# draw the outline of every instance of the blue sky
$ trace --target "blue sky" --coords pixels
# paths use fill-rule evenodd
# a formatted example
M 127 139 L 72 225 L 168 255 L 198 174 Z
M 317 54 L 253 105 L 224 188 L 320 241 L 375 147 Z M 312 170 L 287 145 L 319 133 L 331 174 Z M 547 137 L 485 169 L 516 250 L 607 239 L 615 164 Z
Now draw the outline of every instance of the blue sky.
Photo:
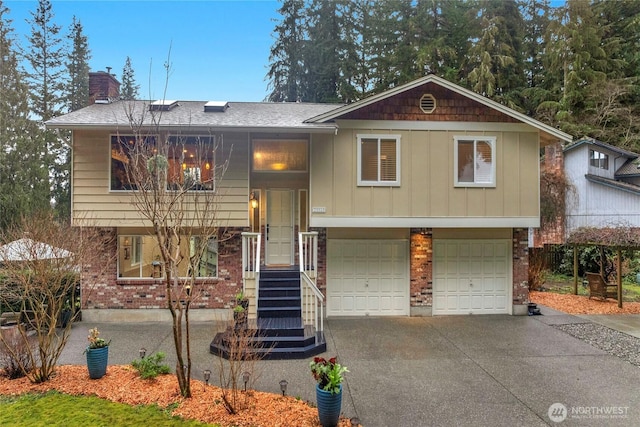
M 192 100 L 261 101 L 266 97 L 268 81 L 265 79 L 270 48 L 273 43 L 273 30 L 280 17 L 277 11 L 280 5 L 277 1 L 256 0 L 250 1 L 222 1 L 218 0 L 200 1 L 120 1 L 98 0 L 92 1 L 52 0 L 54 21 L 63 27 L 61 33 L 66 35 L 74 15 L 82 22 L 91 50 L 90 66 L 92 71 L 105 70 L 108 65 L 119 80 L 127 56 L 131 57 L 141 98 L 157 99 L 163 97 L 166 75 L 163 66 L 171 49 L 172 72 L 169 78 L 166 99 Z M 4 5 L 10 9 L 8 16 L 22 47 L 27 48 L 26 38 L 31 28 L 25 21 L 38 6 L 35 0 L 5 0 Z

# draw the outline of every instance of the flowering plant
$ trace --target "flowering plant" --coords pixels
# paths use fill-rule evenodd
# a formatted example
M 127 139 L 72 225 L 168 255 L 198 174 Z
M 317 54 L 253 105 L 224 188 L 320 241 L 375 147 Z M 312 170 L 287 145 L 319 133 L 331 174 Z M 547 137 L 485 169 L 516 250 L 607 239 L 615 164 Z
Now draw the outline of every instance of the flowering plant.
M 100 333 L 96 327 L 89 330 L 88 340 L 89 344 L 88 349 L 94 349 L 106 347 L 111 343 L 106 341 L 102 338 L 98 337 Z
M 314 357 L 313 361 L 310 362 L 311 371 L 314 378 L 322 389 L 331 393 L 332 394 L 336 394 L 340 392 L 340 385 L 343 380 L 343 375 L 345 372 L 349 372 L 347 368 L 339 364 L 336 357 L 332 357 L 328 361 L 321 357 Z

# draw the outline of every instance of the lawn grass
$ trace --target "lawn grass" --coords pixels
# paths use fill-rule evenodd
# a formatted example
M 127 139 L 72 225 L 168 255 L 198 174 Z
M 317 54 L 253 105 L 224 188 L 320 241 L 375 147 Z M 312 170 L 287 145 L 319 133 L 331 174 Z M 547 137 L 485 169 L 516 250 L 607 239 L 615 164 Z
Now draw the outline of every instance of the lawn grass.
M 101 427 L 150 425 L 155 426 L 187 426 L 191 427 L 206 426 L 219 426 L 172 416 L 169 411 L 156 406 L 133 406 L 117 403 L 91 396 L 72 396 L 53 391 L 42 394 L 29 393 L 17 396 L 0 396 L 0 425 L 20 427 L 54 426 L 77 427 L 92 426 Z
M 555 274 L 548 272 L 545 275 L 545 280 L 543 287 L 545 290 L 561 294 L 573 294 L 573 285 L 574 281 L 573 276 L 569 276 L 561 274 Z M 640 302 L 640 284 L 626 280 L 623 278 L 622 286 L 623 296 L 623 301 L 628 302 Z M 582 278 L 578 278 L 578 295 L 588 296 L 589 294 L 588 286 L 583 284 Z

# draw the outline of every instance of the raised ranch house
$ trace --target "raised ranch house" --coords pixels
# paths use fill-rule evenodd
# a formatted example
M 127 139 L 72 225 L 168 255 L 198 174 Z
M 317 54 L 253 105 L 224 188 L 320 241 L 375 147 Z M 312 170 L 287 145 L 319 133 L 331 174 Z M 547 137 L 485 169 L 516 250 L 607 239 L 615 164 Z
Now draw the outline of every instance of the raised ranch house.
M 117 237 L 104 259 L 118 258 L 97 289 L 82 299 L 83 315 L 89 319 L 116 318 L 123 310 L 155 316 L 163 307 L 162 269 L 157 265 L 149 224 L 142 221 L 130 202 L 132 187 L 122 175 L 123 156 L 117 148 L 127 140 L 130 124 L 126 112 L 162 112 L 158 132 L 170 140 L 175 134 L 197 138 L 223 137 L 224 147 L 205 163 L 196 164 L 169 158 L 169 168 L 182 168 L 185 176 L 198 182 L 193 191 L 219 191 L 218 217 L 226 237 L 211 242 L 198 284 L 205 291 L 194 309 L 229 309 L 237 291 L 244 287 L 251 298 L 252 316 L 278 313 L 255 292 L 269 270 L 292 270 L 301 282 L 303 302 L 310 294 L 319 308 L 313 315 L 316 329 L 323 316 L 389 316 L 483 314 L 488 313 L 521 314 L 527 313 L 527 228 L 539 226 L 539 151 L 546 144 L 571 141 L 571 136 L 438 77 L 431 75 L 349 105 L 196 101 L 117 101 L 118 82 L 107 72 L 91 73 L 93 105 L 46 122 L 49 128 L 72 130 L 72 208 L 74 225 L 94 225 Z M 218 182 L 210 178 L 210 161 L 228 161 L 228 169 Z M 150 120 L 141 124 L 155 129 Z

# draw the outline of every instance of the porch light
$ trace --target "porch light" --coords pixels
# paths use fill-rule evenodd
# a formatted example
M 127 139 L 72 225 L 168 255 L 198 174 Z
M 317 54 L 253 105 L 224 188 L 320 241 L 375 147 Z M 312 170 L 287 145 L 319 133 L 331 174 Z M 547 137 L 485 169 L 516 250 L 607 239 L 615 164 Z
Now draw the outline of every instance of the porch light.
M 255 192 L 251 192 L 250 195 L 250 204 L 253 209 L 256 209 L 258 206 L 258 200 L 255 195 Z
M 139 353 L 141 359 L 144 359 L 146 355 L 146 350 L 147 352 L 146 348 L 142 347 L 144 348 L 140 348 Z
M 284 379 L 279 382 L 280 388 L 282 392 L 282 395 L 285 396 L 286 394 L 287 387 L 288 383 L 286 379 L 285 381 Z
M 210 379 L 211 374 L 211 370 L 207 369 L 206 368 L 203 372 L 203 376 L 205 381 L 205 383 L 207 386 Z
M 190 297 L 191 295 L 191 285 L 189 284 L 188 283 L 185 287 L 185 291 L 187 296 Z

